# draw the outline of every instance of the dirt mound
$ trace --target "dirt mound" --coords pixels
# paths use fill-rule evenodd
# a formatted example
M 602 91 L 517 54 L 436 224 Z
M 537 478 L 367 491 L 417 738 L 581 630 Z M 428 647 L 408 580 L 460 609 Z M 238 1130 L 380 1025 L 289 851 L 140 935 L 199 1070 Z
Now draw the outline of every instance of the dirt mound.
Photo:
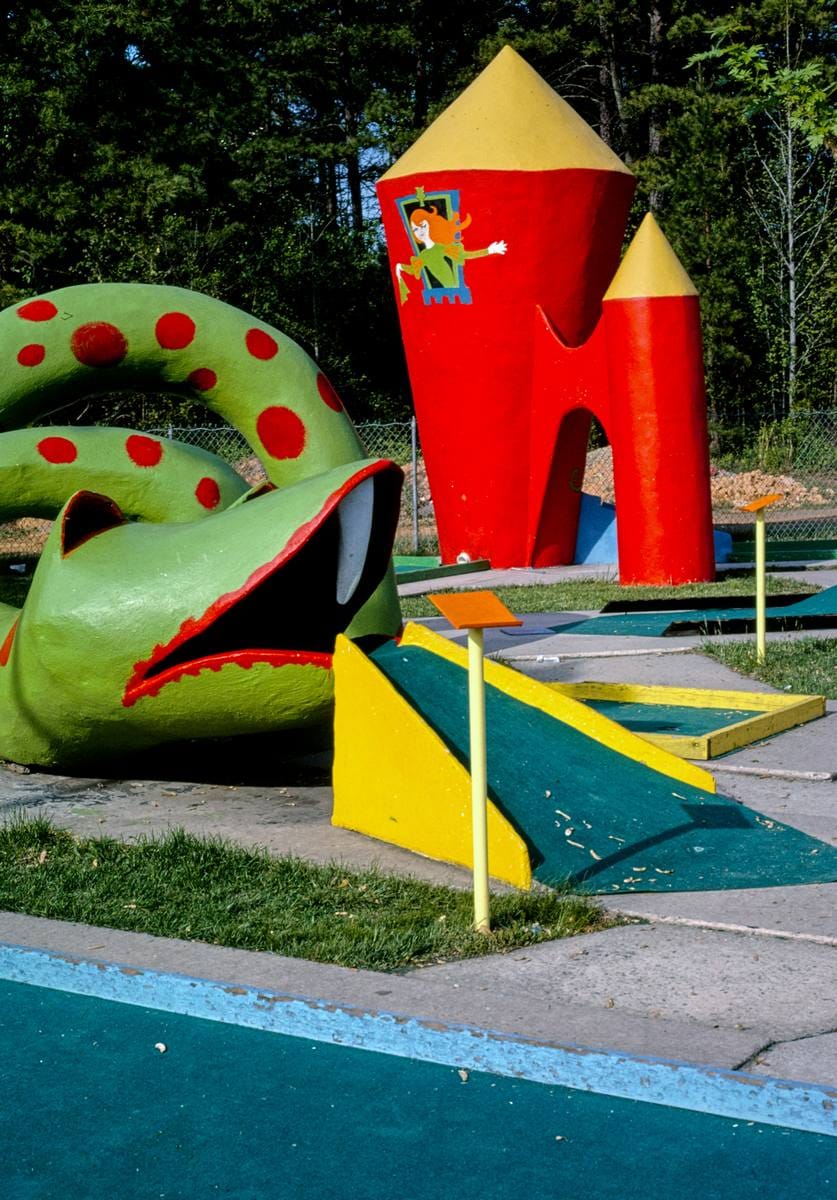
M 783 496 L 780 507 L 784 509 L 821 506 L 835 502 L 834 489 L 822 489 L 816 485 L 807 486 L 790 475 L 771 475 L 756 469 L 751 471 L 740 473 L 719 470 L 711 479 L 713 507 L 738 507 L 762 496 L 777 493 Z
M 38 518 L 21 518 L 11 522 L 0 524 L 0 554 L 28 556 L 40 554 L 46 541 L 53 522 Z
M 711 485 L 713 509 L 733 509 L 768 494 L 779 493 L 783 498 L 778 507 L 782 509 L 813 508 L 837 503 L 837 491 L 832 487 L 821 485 L 807 485 L 790 475 L 772 475 L 759 470 L 737 472 L 719 469 L 712 472 Z M 584 491 L 610 503 L 614 503 L 612 452 L 609 446 L 593 450 L 588 454 L 583 486 Z
M 266 480 L 267 476 L 264 466 L 255 455 L 251 455 L 232 464 L 234 468 L 245 480 L 252 487 Z

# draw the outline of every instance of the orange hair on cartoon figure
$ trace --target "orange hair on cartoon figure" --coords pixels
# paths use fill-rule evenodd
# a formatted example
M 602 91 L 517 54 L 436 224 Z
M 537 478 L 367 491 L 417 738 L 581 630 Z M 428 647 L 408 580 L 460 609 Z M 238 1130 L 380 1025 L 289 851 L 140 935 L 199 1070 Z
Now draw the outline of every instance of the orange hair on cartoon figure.
M 449 220 L 439 214 L 435 205 L 430 205 L 427 209 L 417 208 L 410 215 L 410 222 L 413 229 L 426 220 L 430 238 L 433 243 L 443 245 L 451 245 L 456 241 L 460 232 L 469 226 L 471 222 L 471 215 L 466 216 L 461 222 L 458 212 L 454 212 Z

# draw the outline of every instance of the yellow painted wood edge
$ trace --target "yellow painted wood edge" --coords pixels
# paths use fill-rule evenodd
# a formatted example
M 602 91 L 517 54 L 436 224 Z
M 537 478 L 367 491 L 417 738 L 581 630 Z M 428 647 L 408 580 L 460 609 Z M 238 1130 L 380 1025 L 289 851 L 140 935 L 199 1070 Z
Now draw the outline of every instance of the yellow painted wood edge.
M 708 735 L 698 735 L 692 736 L 671 734 L 637 733 L 639 737 L 663 749 L 679 758 L 693 760 L 707 760 L 710 756 Z
M 540 710 L 578 730 L 593 740 L 664 775 L 711 793 L 716 791 L 715 779 L 708 772 L 669 753 L 632 733 L 582 703 L 503 665 L 485 660 L 485 678 L 490 685 L 525 704 Z M 418 646 L 467 669 L 467 654 L 465 650 L 423 626 L 409 623 L 405 629 L 401 644 Z
M 333 660 L 335 684 L 335 752 L 333 774 L 334 801 L 332 823 L 424 855 L 472 869 L 470 774 L 439 737 L 369 658 L 345 636 L 338 636 Z M 530 889 L 532 880 L 530 855 L 525 841 L 490 799 L 488 803 L 488 847 L 490 876 L 522 889 Z
M 720 690 L 657 685 L 622 684 L 599 682 L 564 683 L 550 681 L 547 686 L 572 698 L 596 699 L 655 704 L 677 705 L 682 707 L 747 709 L 768 712 L 785 710 L 795 704 L 813 700 L 825 704 L 825 697 L 783 693 L 763 693 L 744 691 Z
M 826 708 L 826 697 L 822 695 L 815 695 L 784 693 L 778 693 L 774 695 L 760 694 L 760 698 L 771 701 L 769 708 L 774 711 L 793 710 L 797 705 L 802 709 L 809 707 L 814 715 L 819 716 L 824 715 Z M 766 710 L 769 705 L 765 705 Z
M 740 691 L 715 691 L 708 689 L 684 689 L 673 687 L 595 682 L 571 684 L 550 681 L 546 686 L 569 697 L 585 700 L 608 699 L 617 701 L 668 704 L 678 703 L 684 707 L 709 708 L 740 708 L 762 709 L 761 714 L 697 735 L 655 734 L 635 734 L 681 758 L 698 759 L 711 759 L 824 715 L 826 708 L 825 696 L 753 693 Z
M 824 715 L 826 710 L 825 698 L 816 696 L 793 698 L 798 701 L 782 707 L 708 733 L 709 747 L 709 757 L 713 758 L 779 733 Z

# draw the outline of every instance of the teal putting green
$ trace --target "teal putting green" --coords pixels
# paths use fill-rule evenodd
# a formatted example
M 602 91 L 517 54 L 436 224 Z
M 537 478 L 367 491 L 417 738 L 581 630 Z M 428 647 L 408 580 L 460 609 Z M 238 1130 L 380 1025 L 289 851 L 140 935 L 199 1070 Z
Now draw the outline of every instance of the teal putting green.
M 397 555 L 392 557 L 395 569 L 398 574 L 411 572 L 412 571 L 438 567 L 441 563 L 440 556 L 420 555 L 411 556 L 407 555 Z
M 813 561 L 837 559 L 837 541 L 829 539 L 813 539 L 809 540 L 768 540 L 766 546 L 766 557 L 768 562 L 785 561 Z M 735 541 L 728 562 L 752 562 L 755 557 L 755 541 Z
M 694 707 L 584 698 L 583 703 L 626 728 L 636 733 L 653 733 L 689 736 L 702 736 L 753 717 L 764 716 L 764 710 L 748 710 Z
M 0 982 L 0 1058 L 4 1093 L 0 1114 L 0 1164 L 3 1200 L 188 1200 L 219 1195 L 241 1200 L 385 1200 L 422 1200 L 452 1196 L 460 1200 L 507 1200 L 512 1196 L 669 1200 L 759 1200 L 780 1190 L 783 1200 L 803 1200 L 832 1194 L 837 1177 L 837 1142 L 828 1136 L 476 1072 L 463 1080 L 454 1068 L 16 983 Z
M 723 796 L 706 793 L 665 776 L 594 741 L 572 727 L 489 686 L 486 690 L 489 795 L 529 845 L 535 878 L 546 884 L 565 884 L 596 893 L 709 890 L 837 881 L 837 850 L 820 841 L 763 816 Z M 419 647 L 387 644 L 371 654 L 374 662 L 465 766 L 468 762 L 467 671 Z
M 706 608 L 682 611 L 638 612 L 602 615 L 551 627 L 553 632 L 605 636 L 617 635 L 654 637 L 671 636 L 679 634 L 750 632 L 755 629 L 756 608 Z M 767 606 L 767 629 L 776 631 L 837 626 L 837 587 L 832 587 L 794 602 L 777 607 Z
M 481 559 L 464 563 L 442 564 L 439 556 L 399 556 L 393 558 L 397 580 L 402 583 L 411 582 L 419 582 L 487 570 L 490 566 L 489 561 Z

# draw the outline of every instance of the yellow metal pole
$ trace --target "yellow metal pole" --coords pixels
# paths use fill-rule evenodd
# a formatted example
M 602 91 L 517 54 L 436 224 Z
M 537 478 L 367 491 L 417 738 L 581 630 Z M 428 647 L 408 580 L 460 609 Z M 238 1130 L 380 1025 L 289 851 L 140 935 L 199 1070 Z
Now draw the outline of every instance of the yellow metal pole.
M 762 507 L 756 513 L 755 538 L 756 562 L 756 637 L 757 659 L 759 663 L 764 662 L 766 655 L 766 532 L 765 511 Z
M 474 926 L 478 933 L 491 934 L 488 879 L 487 796 L 487 757 L 485 711 L 484 656 L 484 629 L 519 626 L 523 623 L 490 591 L 475 590 L 461 593 L 430 595 L 429 599 L 456 629 L 466 629 L 468 640 L 468 666 L 470 749 L 470 765 L 472 789 L 472 815 Z
M 472 788 L 473 884 L 474 898 L 474 927 L 478 933 L 490 934 L 487 828 L 487 758 L 485 712 L 484 663 L 484 634 L 481 628 L 468 628 L 469 686 L 470 764 Z

